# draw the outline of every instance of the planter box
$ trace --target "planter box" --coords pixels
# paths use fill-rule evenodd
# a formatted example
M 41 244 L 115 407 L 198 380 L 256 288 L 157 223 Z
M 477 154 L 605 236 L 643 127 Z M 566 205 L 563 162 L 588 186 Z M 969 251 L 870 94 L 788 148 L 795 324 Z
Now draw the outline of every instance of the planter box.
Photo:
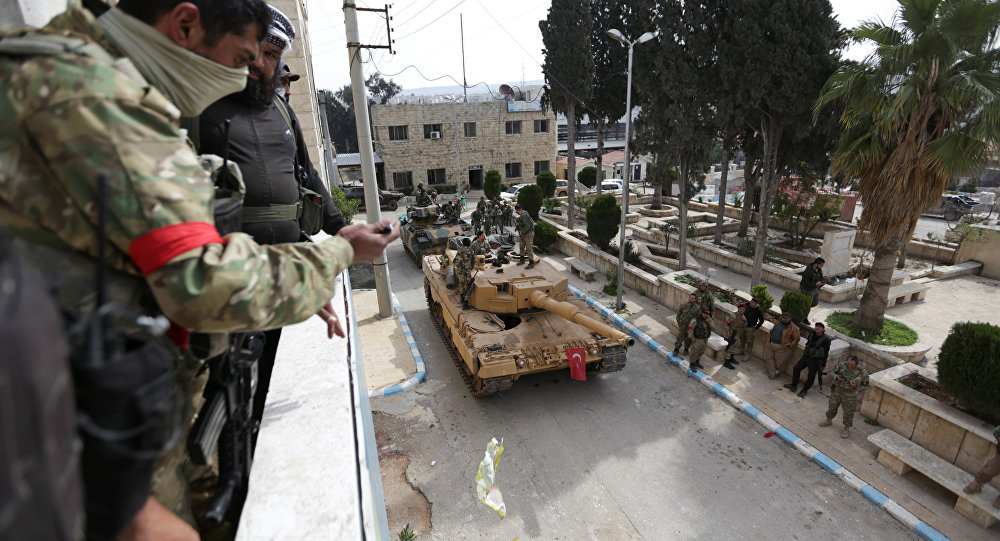
M 861 408 L 862 414 L 923 447 L 927 450 L 967 472 L 974 474 L 996 453 L 996 444 L 992 435 L 994 427 L 969 415 L 908 387 L 897 380 L 914 372 L 924 377 L 936 381 L 936 373 L 929 369 L 908 363 L 870 375 L 871 385 L 865 395 Z M 1000 489 L 1000 477 L 992 479 L 991 485 Z

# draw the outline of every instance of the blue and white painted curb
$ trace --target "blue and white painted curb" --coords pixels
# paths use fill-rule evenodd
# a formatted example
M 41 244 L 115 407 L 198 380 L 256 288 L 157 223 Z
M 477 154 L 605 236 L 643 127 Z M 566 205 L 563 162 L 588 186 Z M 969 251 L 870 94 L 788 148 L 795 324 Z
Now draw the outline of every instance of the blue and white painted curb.
M 401 383 L 388 386 L 381 389 L 375 390 L 369 392 L 369 398 L 388 396 L 400 393 L 424 381 L 426 376 L 425 365 L 405 316 L 402 311 L 397 297 L 393 292 L 392 297 L 393 306 L 402 328 L 405 337 L 416 364 L 416 373 L 406 381 Z
M 569 285 L 569 291 L 586 302 L 588 306 L 598 310 L 603 317 L 634 337 L 638 341 L 642 342 L 735 407 L 743 412 L 806 456 L 859 492 L 868 500 L 884 509 L 892 516 L 926 540 L 931 541 L 945 541 L 949 539 L 891 499 L 832 459 L 809 444 L 749 403 L 702 371 L 692 371 L 688 361 L 675 356 L 669 348 L 653 339 L 647 334 L 624 319 L 573 285 Z

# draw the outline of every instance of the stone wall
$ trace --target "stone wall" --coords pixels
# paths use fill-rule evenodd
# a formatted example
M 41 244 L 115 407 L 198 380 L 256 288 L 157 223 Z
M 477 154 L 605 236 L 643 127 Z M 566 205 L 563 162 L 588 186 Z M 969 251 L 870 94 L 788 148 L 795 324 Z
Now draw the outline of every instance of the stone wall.
M 959 264 L 970 260 L 982 263 L 981 275 L 989 278 L 1000 279 L 1000 226 L 974 225 L 959 248 L 955 258 L 955 263 Z
M 442 183 L 455 184 L 459 178 L 457 174 L 455 130 L 457 113 L 458 149 L 461 165 L 461 181 L 464 189 L 468 189 L 469 169 L 480 166 L 484 180 L 486 171 L 493 169 L 499 171 L 505 184 L 535 182 L 534 166 L 536 161 L 547 161 L 549 171 L 555 171 L 557 142 L 555 114 L 551 111 L 532 111 L 508 112 L 506 100 L 481 103 L 463 103 L 376 105 L 372 107 L 372 120 L 377 151 L 384 161 L 387 186 L 394 186 L 396 172 L 411 172 L 413 185 L 422 182 L 428 186 L 428 170 L 445 169 L 446 180 Z M 407 140 L 390 141 L 389 126 L 407 126 Z M 440 139 L 424 139 L 425 124 L 440 124 Z M 521 163 L 521 177 L 507 178 L 505 168 L 507 163 Z M 521 121 L 521 133 L 517 135 L 506 135 L 506 121 Z M 548 120 L 548 133 L 534 133 L 534 120 Z M 465 137 L 466 122 L 477 124 L 475 137 Z

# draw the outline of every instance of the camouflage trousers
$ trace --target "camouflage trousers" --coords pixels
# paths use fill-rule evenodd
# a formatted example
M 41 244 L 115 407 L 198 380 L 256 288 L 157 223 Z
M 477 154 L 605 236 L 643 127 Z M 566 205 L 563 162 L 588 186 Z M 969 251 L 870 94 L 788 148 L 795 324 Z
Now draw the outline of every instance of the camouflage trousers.
M 471 271 L 464 269 L 460 269 L 456 266 L 456 275 L 457 289 L 462 300 L 466 300 L 469 287 L 469 282 L 471 275 Z
M 749 327 L 742 327 L 734 330 L 732 339 L 734 340 L 733 345 L 729 352 L 731 355 L 744 354 L 749 357 L 752 353 L 752 351 L 754 336 L 753 329 Z
M 689 363 L 700 365 L 700 359 L 704 353 L 707 347 L 707 339 L 694 338 L 692 342 L 691 352 L 688 358 Z
M 986 463 L 975 475 L 975 479 L 982 484 L 987 484 L 995 477 L 1000 474 L 1000 449 L 997 454 L 989 460 Z
M 688 349 L 691 347 L 693 338 L 692 331 L 688 329 L 689 323 L 679 323 L 679 333 L 675 343 L 675 349 L 679 351 L 681 347 Z
M 843 409 L 843 424 L 847 427 L 852 427 L 854 415 L 858 405 L 857 399 L 858 391 L 855 389 L 845 388 L 847 385 L 842 382 L 836 382 L 833 387 L 826 416 L 829 420 L 835 418 L 838 410 L 842 405 Z
M 533 243 L 534 231 L 520 235 L 520 256 L 530 261 L 533 260 Z

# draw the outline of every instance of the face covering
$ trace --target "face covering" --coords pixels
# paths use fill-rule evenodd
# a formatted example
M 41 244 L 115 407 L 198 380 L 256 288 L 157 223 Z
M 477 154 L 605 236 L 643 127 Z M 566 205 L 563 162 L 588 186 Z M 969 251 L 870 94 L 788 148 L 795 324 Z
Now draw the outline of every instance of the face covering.
M 142 75 L 180 109 L 182 116 L 191 117 L 200 115 L 208 106 L 225 96 L 243 90 L 247 80 L 247 68 L 229 68 L 177 45 L 153 27 L 115 8 L 109 10 L 98 19 L 99 24 L 112 42 L 127 55 Z

